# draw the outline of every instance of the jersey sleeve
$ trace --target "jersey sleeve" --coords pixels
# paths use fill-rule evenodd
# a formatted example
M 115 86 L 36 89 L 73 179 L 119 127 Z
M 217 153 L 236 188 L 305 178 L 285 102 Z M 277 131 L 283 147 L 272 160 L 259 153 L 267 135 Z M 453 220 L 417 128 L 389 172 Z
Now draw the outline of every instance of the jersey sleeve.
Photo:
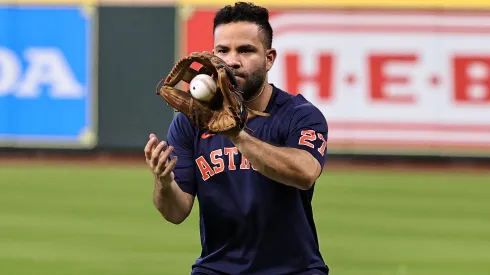
M 174 169 L 175 181 L 183 191 L 191 195 L 195 196 L 197 192 L 197 183 L 195 177 L 193 153 L 194 151 L 194 129 L 190 123 L 184 115 L 179 112 L 173 119 L 168 130 L 167 141 L 168 145 L 175 147 L 173 151 L 170 155 L 170 159 L 174 156 L 178 157 L 176 165 Z
M 323 169 L 326 160 L 327 150 L 328 128 L 328 124 L 323 114 L 318 108 L 308 102 L 297 107 L 293 110 L 291 119 L 289 121 L 289 131 L 286 140 L 286 146 L 305 150 L 312 154 L 318 161 Z

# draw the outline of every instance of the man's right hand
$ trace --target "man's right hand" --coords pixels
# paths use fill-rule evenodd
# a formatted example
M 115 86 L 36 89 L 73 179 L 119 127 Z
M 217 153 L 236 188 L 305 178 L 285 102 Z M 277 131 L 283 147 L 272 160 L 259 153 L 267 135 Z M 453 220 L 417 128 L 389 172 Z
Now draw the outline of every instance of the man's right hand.
M 167 146 L 167 143 L 164 141 L 159 142 L 155 134 L 150 134 L 149 139 L 144 149 L 147 164 L 151 169 L 156 181 L 160 184 L 160 188 L 165 189 L 169 187 L 174 178 L 173 170 L 176 164 L 177 160 L 177 156 L 175 156 L 169 161 L 168 159 L 170 154 L 173 150 L 173 146 Z

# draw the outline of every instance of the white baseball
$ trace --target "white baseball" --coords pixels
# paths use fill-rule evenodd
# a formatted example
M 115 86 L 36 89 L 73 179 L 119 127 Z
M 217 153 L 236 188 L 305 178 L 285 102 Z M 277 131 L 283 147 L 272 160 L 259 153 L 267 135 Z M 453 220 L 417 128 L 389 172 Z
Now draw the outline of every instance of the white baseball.
M 210 76 L 206 74 L 199 74 L 191 80 L 190 85 L 190 92 L 192 96 L 198 100 L 206 102 L 212 99 L 216 93 L 217 85 L 214 79 Z

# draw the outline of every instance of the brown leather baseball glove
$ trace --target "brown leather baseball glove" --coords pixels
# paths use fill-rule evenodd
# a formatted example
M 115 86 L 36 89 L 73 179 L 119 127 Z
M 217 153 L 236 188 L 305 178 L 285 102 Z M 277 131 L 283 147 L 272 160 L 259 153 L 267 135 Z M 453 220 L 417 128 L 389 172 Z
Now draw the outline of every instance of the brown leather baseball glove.
M 223 60 L 211 53 L 206 52 L 194 52 L 178 61 L 174 66 L 166 78 L 162 79 L 158 84 L 156 93 L 163 97 L 168 104 L 172 106 L 178 111 L 187 115 L 193 124 L 201 129 L 216 133 L 225 132 L 234 129 L 243 129 L 246 125 L 249 115 L 253 114 L 267 116 L 268 114 L 248 109 L 245 105 L 241 91 L 239 90 L 237 81 L 232 71 Z M 208 102 L 202 102 L 192 97 L 191 93 L 175 87 L 181 81 L 188 83 L 198 74 L 207 74 L 215 79 L 217 86 L 216 95 Z M 202 65 L 198 70 L 191 68 L 191 65 L 196 62 Z

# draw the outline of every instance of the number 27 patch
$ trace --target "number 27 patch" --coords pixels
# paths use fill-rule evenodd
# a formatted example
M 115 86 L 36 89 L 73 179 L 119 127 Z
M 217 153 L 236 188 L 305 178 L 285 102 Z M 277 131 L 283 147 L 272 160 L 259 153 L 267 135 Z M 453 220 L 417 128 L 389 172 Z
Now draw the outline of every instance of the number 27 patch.
M 322 133 L 317 133 L 313 130 L 304 130 L 301 132 L 301 136 L 298 143 L 301 145 L 307 146 L 311 148 L 315 148 L 314 144 L 310 142 L 312 142 L 318 139 L 322 140 L 322 145 L 317 149 L 319 153 L 323 156 L 324 155 L 327 144 L 327 142 L 324 137 Z

